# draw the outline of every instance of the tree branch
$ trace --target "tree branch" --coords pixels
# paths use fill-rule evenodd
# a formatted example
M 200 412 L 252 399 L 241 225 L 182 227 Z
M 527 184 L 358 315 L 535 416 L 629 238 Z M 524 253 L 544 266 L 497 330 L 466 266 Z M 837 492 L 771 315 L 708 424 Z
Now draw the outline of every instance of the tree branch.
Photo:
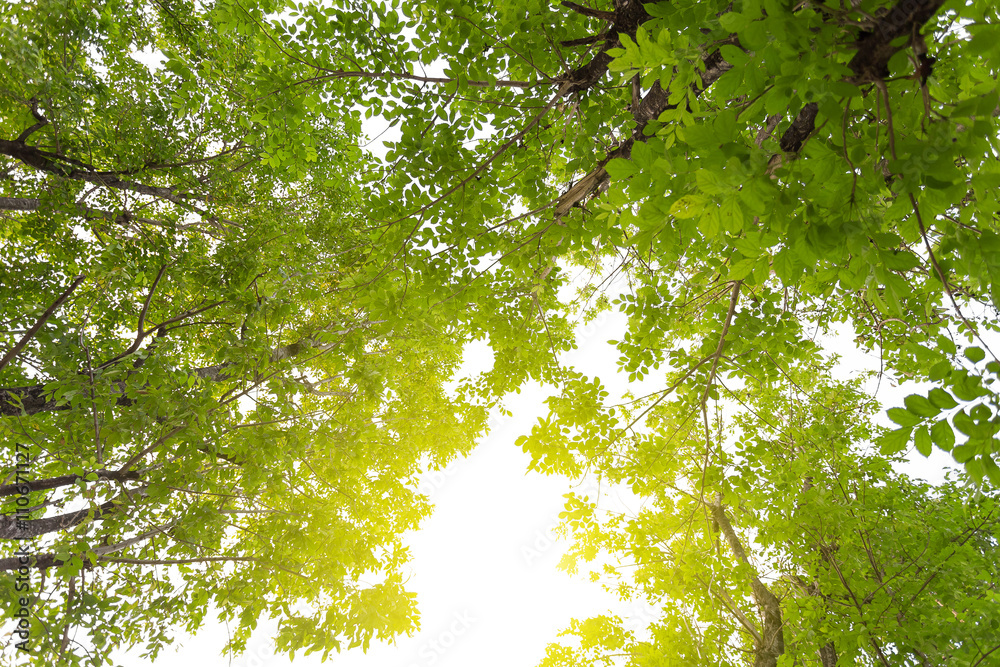
M 724 510 L 720 497 L 716 502 L 706 502 L 712 516 L 733 552 L 749 569 L 750 585 L 763 623 L 762 642 L 755 644 L 755 654 L 754 667 L 776 667 L 778 659 L 784 652 L 783 624 L 780 603 L 776 596 L 761 582 Z
M 94 548 L 90 551 L 99 557 L 108 554 L 117 552 L 150 538 L 175 525 L 178 521 L 172 521 L 165 524 L 161 524 L 148 531 L 118 543 Z M 28 557 L 30 567 L 42 570 L 62 565 L 69 560 L 58 557 L 55 553 L 48 553 Z M 25 566 L 20 557 L 16 556 L 8 558 L 0 559 L 0 572 L 7 571 L 13 571 Z M 83 569 L 92 569 L 93 567 L 86 553 L 77 554 L 83 561 Z
M 187 194 L 177 195 L 174 187 L 151 186 L 123 179 L 118 172 L 101 172 L 67 166 L 79 162 L 68 158 L 47 152 L 21 142 L 0 139 L 0 154 L 6 155 L 38 170 L 72 180 L 78 180 L 109 188 L 160 198 L 179 204 L 185 204 L 187 200 L 206 201 L 204 197 Z
M 0 486 L 0 497 L 25 494 L 38 491 L 54 489 L 74 484 L 79 480 L 85 480 L 85 475 L 72 474 L 21 483 L 13 483 Z M 134 481 L 139 479 L 139 474 L 133 471 L 125 472 L 106 470 L 100 470 L 93 473 L 97 475 L 98 480 L 113 481 Z
M 77 277 L 74 281 L 41 316 L 13 347 L 0 361 L 0 371 L 13 360 L 13 359 L 27 344 L 38 332 L 45 323 L 68 298 L 86 277 L 82 275 Z
M 564 0 L 561 5 L 570 9 L 579 14 L 593 18 L 609 21 L 616 21 L 616 12 L 597 10 L 586 7 L 570 1 Z
M 129 496 L 119 496 L 101 504 L 96 508 L 89 508 L 54 516 L 37 519 L 19 519 L 14 515 L 0 515 L 0 539 L 31 539 L 49 533 L 63 531 L 74 527 L 91 518 L 95 521 L 99 520 L 116 511 L 122 504 L 128 500 Z
M 0 197 L 0 210 L 19 211 L 32 211 L 38 209 L 41 203 L 40 199 L 34 198 Z

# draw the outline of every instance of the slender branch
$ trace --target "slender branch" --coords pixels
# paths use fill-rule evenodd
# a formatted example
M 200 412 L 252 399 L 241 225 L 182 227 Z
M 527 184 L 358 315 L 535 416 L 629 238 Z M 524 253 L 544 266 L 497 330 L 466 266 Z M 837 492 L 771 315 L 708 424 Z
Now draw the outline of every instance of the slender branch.
M 226 300 L 220 300 L 207 305 L 193 310 L 189 310 L 174 317 L 158 323 L 138 332 L 135 340 L 131 346 L 124 352 L 101 364 L 98 368 L 102 369 L 114 364 L 138 350 L 142 340 L 151 333 L 158 329 L 194 316 L 218 306 L 226 303 Z M 148 295 L 141 314 L 140 319 L 139 326 L 142 327 L 146 312 L 156 284 L 155 282 Z
M 907 192 L 912 209 L 917 220 L 923 242 L 934 270 L 957 315 L 969 330 L 983 346 L 994 360 L 1000 361 L 990 348 L 988 344 L 979 334 L 978 330 L 966 317 L 962 311 L 948 282 L 946 275 L 937 260 L 930 243 L 918 203 L 912 192 Z M 888 130 L 890 153 L 894 160 L 898 160 L 895 143 L 895 133 L 891 108 L 887 86 L 883 80 L 877 80 L 875 84 L 884 100 Z
M 82 283 L 86 276 L 82 275 L 77 277 L 74 281 L 56 300 L 14 346 L 0 361 L 0 371 L 14 359 L 14 358 L 38 332 L 47 321 L 69 297 L 76 288 Z
M 515 49 L 506 41 L 497 35 L 493 35 L 476 23 L 465 17 L 460 15 L 456 15 L 457 18 L 471 25 L 482 33 L 495 40 L 509 50 L 535 70 L 546 80 L 552 79 L 547 73 L 537 67 L 531 60 Z
M 464 179 L 454 185 L 432 201 L 409 214 L 395 220 L 390 224 L 395 224 L 404 220 L 421 214 L 433 207 L 462 187 L 466 185 L 482 172 L 540 122 L 543 118 L 566 92 L 570 88 L 570 84 L 564 83 L 540 112 L 519 131 L 498 148 L 491 156 L 481 163 Z
M 164 435 L 126 461 L 116 472 L 119 474 L 124 474 L 130 470 L 134 465 L 146 455 L 154 450 L 186 427 L 186 423 L 174 428 Z
M 721 358 L 727 335 L 733 319 L 739 298 L 742 281 L 736 281 L 732 287 L 730 302 L 717 347 L 712 356 L 713 359 L 706 387 L 701 397 L 700 402 L 704 405 L 712 384 L 716 376 L 719 362 Z
M 570 48 L 574 47 L 594 44 L 606 38 L 602 35 L 593 35 L 585 37 L 571 40 L 560 41 L 560 45 L 564 47 Z
M 112 365 L 123 358 L 128 356 L 136 352 L 144 339 L 152 329 L 144 330 L 145 321 L 152 298 L 159 283 L 168 265 L 162 265 L 149 290 L 145 299 L 138 318 L 137 327 L 137 334 L 132 344 L 122 353 L 101 365 L 99 368 L 103 368 Z
M 1000 650 L 1000 644 L 999 644 L 986 652 L 974 663 L 973 663 L 972 667 L 978 667 L 988 656 L 997 651 Z
M 712 356 L 712 364 L 706 384 L 700 400 L 701 411 L 703 415 L 705 431 L 705 451 L 700 488 L 700 496 L 704 499 L 705 486 L 711 454 L 711 440 L 708 426 L 707 409 L 707 398 L 717 375 L 718 365 L 721 358 L 727 335 L 738 303 L 742 281 L 736 281 L 732 289 L 730 302 L 717 347 Z
M 32 115 L 37 122 L 26 129 L 17 137 L 15 141 L 23 143 L 36 131 L 46 126 L 50 123 L 38 110 L 38 102 L 36 98 L 32 98 L 29 102 L 29 108 Z
M 193 564 L 211 562 L 255 562 L 260 559 L 253 557 L 235 557 L 220 556 L 216 557 L 207 557 L 180 559 L 140 559 L 118 558 L 100 558 L 101 563 L 116 563 L 146 565 L 168 565 Z
M 749 633 L 753 637 L 755 644 L 762 644 L 763 638 L 755 626 L 726 592 L 718 587 L 713 588 L 710 584 L 707 587 L 711 594 L 715 596 Z M 699 575 L 698 579 L 705 586 L 704 580 Z
M 680 384 L 688 379 L 695 371 L 712 358 L 712 356 L 707 356 L 702 359 L 692 366 L 676 381 L 668 388 L 659 392 L 660 396 L 637 417 L 622 430 L 626 431 L 630 429 L 650 411 L 654 408 L 675 390 Z
M 458 84 L 460 79 L 445 77 L 431 77 L 399 72 L 376 72 L 364 70 L 331 70 L 323 68 L 317 68 L 322 74 L 300 80 L 284 88 L 289 88 L 331 80 L 355 78 L 378 80 L 379 79 L 390 80 L 394 79 L 407 80 L 423 83 L 444 84 Z M 496 88 L 494 87 L 528 89 L 551 83 L 550 81 L 523 81 L 501 80 L 492 81 L 474 80 L 465 80 L 461 83 L 469 86 L 479 88 Z M 279 89 L 269 94 L 275 94 L 285 89 Z

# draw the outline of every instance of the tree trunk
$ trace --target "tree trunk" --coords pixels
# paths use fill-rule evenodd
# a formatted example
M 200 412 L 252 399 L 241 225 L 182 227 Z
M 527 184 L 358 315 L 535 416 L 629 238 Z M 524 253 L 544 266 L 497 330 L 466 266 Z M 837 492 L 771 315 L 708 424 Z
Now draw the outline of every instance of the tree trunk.
M 761 641 L 755 641 L 754 652 L 754 667 L 776 667 L 778 659 L 784 652 L 783 622 L 779 600 L 763 583 L 751 567 L 750 584 L 762 623 Z M 750 567 L 750 563 L 744 548 L 729 520 L 721 502 L 707 503 L 714 520 L 734 553 L 740 561 Z

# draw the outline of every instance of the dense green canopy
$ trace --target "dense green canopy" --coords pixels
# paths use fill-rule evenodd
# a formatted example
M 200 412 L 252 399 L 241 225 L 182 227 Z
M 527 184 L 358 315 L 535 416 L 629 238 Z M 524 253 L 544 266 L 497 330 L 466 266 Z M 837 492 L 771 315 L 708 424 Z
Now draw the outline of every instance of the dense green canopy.
M 429 511 L 415 489 L 416 474 L 468 452 L 485 427 L 484 413 L 530 378 L 552 386 L 551 414 L 518 440 L 538 471 L 622 486 L 645 501 L 635 517 L 607 513 L 598 498 L 570 497 L 565 518 L 578 540 L 567 567 L 597 558 L 629 567 L 630 577 L 606 570 L 608 585 L 663 612 L 639 637 L 608 616 L 573 625 L 578 641 L 550 648 L 548 665 L 990 664 L 996 657 L 998 414 L 997 302 L 1000 297 L 998 14 L 987 0 L 617 1 L 598 6 L 518 0 L 500 3 L 180 2 L 38 0 L 0 8 L 0 328 L 0 430 L 10 457 L 0 538 L 32 541 L 32 632 L 39 661 L 102 665 L 114 640 L 155 653 L 176 634 L 179 615 L 193 632 L 210 607 L 238 622 L 232 645 L 239 649 L 262 615 L 281 619 L 280 648 L 328 651 L 412 630 L 418 613 L 398 574 L 406 554 L 400 536 Z M 623 375 L 660 384 L 652 395 L 610 397 L 602 382 L 558 363 L 573 346 L 573 323 L 610 307 L 628 315 L 628 330 L 617 345 Z M 879 427 L 881 405 L 824 350 L 825 333 L 847 331 L 859 350 L 880 356 L 884 381 L 922 383 Z M 894 472 L 902 457 L 936 448 L 951 453 L 966 472 L 935 488 Z M 497 362 L 479 378 L 455 378 L 465 342 L 487 339 Z M 385 154 L 368 152 L 362 117 L 390 125 Z M 17 559 L 5 560 L 4 604 L 18 610 Z M 30 489 L 19 483 L 18 446 L 31 450 Z M 592 280 L 569 294 L 568 276 L 584 270 Z

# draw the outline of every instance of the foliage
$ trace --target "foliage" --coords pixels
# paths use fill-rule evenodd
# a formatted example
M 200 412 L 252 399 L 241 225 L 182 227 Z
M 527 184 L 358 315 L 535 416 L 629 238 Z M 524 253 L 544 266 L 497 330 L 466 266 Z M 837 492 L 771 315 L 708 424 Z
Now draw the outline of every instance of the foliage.
M 274 568 L 198 570 L 199 585 L 261 587 L 265 570 L 307 600 L 318 589 L 335 596 L 365 568 L 384 568 L 391 628 L 362 613 L 375 593 L 326 627 L 357 641 L 409 628 L 414 614 L 392 576 L 401 556 L 397 535 L 425 511 L 406 484 L 424 460 L 439 462 L 469 447 L 482 419 L 470 396 L 491 406 L 530 377 L 557 386 L 550 413 L 521 442 L 539 471 L 575 476 L 590 471 L 651 501 L 634 519 L 595 520 L 591 504 L 571 498 L 567 512 L 585 560 L 605 551 L 638 564 L 636 595 L 654 601 L 662 611 L 649 640 L 628 635 L 609 617 L 579 623 L 580 649 L 553 649 L 548 662 L 629 660 L 637 664 L 822 663 L 984 664 L 990 654 L 996 544 L 991 487 L 1000 483 L 996 379 L 1000 361 L 990 349 L 1000 282 L 997 10 L 986 0 L 727 1 L 616 2 L 600 7 L 532 0 L 474 5 L 447 0 L 388 3 L 144 4 L 120 0 L 110 3 L 43 2 L 5 10 L 1 153 L 10 159 L 4 202 L 3 237 L 12 241 L 7 278 L 32 289 L 3 291 L 2 318 L 26 327 L 82 272 L 88 277 L 4 372 L 5 429 L 46 445 L 45 475 L 83 474 L 114 460 L 140 491 L 105 517 L 110 491 L 90 499 L 95 515 L 77 525 L 128 539 L 138 507 L 180 537 L 147 536 L 157 553 L 177 561 L 216 548 L 260 555 L 225 529 L 226 512 L 252 509 L 249 541 L 274 545 L 290 525 L 270 515 L 342 520 L 351 539 L 329 559 L 337 580 L 298 589 Z M 572 345 L 571 318 L 611 305 L 630 318 L 618 349 L 629 380 L 663 379 L 663 390 L 611 407 L 602 384 L 556 362 Z M 860 351 L 878 353 L 889 381 L 923 381 L 931 388 L 889 411 L 895 430 L 872 427 L 873 404 L 857 384 L 833 382 L 823 334 L 850 330 Z M 891 472 L 912 443 L 917 452 L 951 451 L 978 490 L 953 482 L 935 490 Z M 283 646 L 328 649 L 337 644 L 274 597 L 213 597 L 246 607 L 245 631 L 260 612 L 286 615 Z M 495 367 L 456 398 L 442 389 L 469 338 L 487 338 L 497 355 Z M 399 133 L 380 159 L 356 148 L 361 116 L 381 118 Z M 60 537 L 63 582 L 82 575 L 83 556 L 108 557 L 73 539 L 83 528 Z M 61 596 L 111 617 L 111 587 L 90 601 L 71 591 Z M 582 266 L 595 277 L 575 301 L 559 292 Z M 148 71 L 130 56 L 144 47 L 163 54 L 163 70 Z M 107 485 L 98 471 L 96 485 L 64 492 L 68 503 Z M 371 493 L 364 511 L 345 518 L 348 504 Z M 279 487 L 300 490 L 273 505 Z M 219 494 L 209 501 L 177 488 Z
M 271 43 L 251 19 L 268 8 L 253 8 L 239 30 L 226 32 L 222 5 L 201 14 L 182 4 L 44 2 L 4 7 L 1 118 L 4 165 L 3 263 L 0 428 L 11 464 L 0 491 L 6 497 L 1 537 L 32 552 L 32 659 L 55 664 L 105 664 L 110 650 L 140 645 L 152 657 L 181 629 L 194 632 L 212 610 L 232 624 L 231 649 L 239 651 L 262 616 L 280 619 L 278 646 L 289 652 L 329 651 L 411 631 L 418 620 L 413 597 L 402 588 L 403 532 L 414 528 L 429 508 L 415 490 L 416 474 L 468 450 L 483 425 L 483 410 L 444 385 L 459 362 L 467 329 L 444 314 L 400 305 L 407 292 L 426 301 L 436 292 L 403 280 L 387 246 L 374 247 L 351 202 L 358 196 L 346 173 L 364 159 L 352 142 L 352 116 L 330 106 L 305 118 L 301 98 L 262 94 L 295 71 L 259 57 Z M 2 559 L 4 605 L 12 615 L 18 608 L 17 557 Z M 172 55 L 165 70 L 151 70 L 131 57 L 137 48 L 157 48 Z M 31 465 L 14 469 L 18 444 L 31 451 Z M 17 635 L 9 636 L 6 656 L 14 658 Z M 26 516 L 13 512 L 24 499 L 33 510 Z
M 598 406 L 606 426 L 591 430 L 587 443 L 598 454 L 581 453 L 604 481 L 629 485 L 642 500 L 642 510 L 620 513 L 599 511 L 594 501 L 571 496 L 564 517 L 577 542 L 562 564 L 572 571 L 603 553 L 620 566 L 594 566 L 595 574 L 626 599 L 655 609 L 652 623 L 636 632 L 618 618 L 576 623 L 564 633 L 571 639 L 549 647 L 545 667 L 569 665 L 913 664 L 989 664 L 1000 620 L 997 603 L 998 533 L 997 497 L 994 492 L 972 499 L 962 484 L 952 480 L 936 488 L 893 472 L 897 457 L 884 457 L 872 443 L 879 431 L 870 421 L 878 406 L 858 391 L 861 382 L 834 384 L 823 365 L 804 364 L 790 370 L 790 388 L 774 389 L 765 377 L 748 378 L 734 394 L 738 412 L 713 415 L 711 441 L 707 444 L 699 423 L 685 423 L 683 406 L 678 403 L 662 410 L 648 432 L 620 437 L 612 407 Z M 711 447 L 716 466 L 704 468 L 705 447 Z M 629 419 L 630 408 L 616 412 Z

